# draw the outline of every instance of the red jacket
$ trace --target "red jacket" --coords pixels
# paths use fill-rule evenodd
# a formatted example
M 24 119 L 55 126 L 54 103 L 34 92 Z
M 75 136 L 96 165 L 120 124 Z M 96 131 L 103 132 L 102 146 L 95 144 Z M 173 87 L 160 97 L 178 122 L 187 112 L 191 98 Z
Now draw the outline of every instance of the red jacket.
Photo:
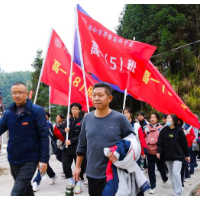
M 56 125 L 54 128 L 54 136 L 58 139 L 59 139 L 63 142 L 65 142 L 65 139 L 61 133 L 61 132 L 57 127 Z
M 194 141 L 196 137 L 195 138 L 195 133 L 193 127 L 185 123 L 184 127 L 183 125 L 183 130 L 185 134 L 187 140 L 188 146 L 189 147 L 191 147 L 193 143 L 193 141 Z
M 144 155 L 144 148 L 147 148 L 143 132 L 141 127 L 139 123 L 132 121 L 131 124 L 132 126 L 134 131 L 138 137 L 140 141 L 141 145 L 141 155 Z

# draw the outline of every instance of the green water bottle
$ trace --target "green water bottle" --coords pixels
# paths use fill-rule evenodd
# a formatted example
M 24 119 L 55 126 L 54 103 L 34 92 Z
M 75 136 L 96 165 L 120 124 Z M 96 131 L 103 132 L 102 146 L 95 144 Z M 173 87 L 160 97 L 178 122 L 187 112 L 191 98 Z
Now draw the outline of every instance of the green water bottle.
M 74 196 L 74 187 L 70 187 L 68 186 L 66 187 L 65 196 Z
M 144 158 L 141 158 L 140 167 L 143 171 L 144 168 Z

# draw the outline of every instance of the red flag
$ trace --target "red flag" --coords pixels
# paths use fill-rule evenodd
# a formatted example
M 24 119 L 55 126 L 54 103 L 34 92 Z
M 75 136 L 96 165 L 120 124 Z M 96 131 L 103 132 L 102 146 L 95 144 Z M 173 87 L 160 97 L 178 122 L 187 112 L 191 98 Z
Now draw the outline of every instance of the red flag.
M 50 103 L 58 105 L 68 106 L 68 95 L 67 95 L 64 93 L 51 87 L 50 102 Z M 79 103 L 79 99 L 77 98 L 73 95 L 71 97 L 71 101 L 69 102 L 74 103 Z M 84 104 L 80 103 L 82 106 L 82 110 L 87 112 L 87 108 L 86 99 Z M 92 102 L 91 104 L 90 102 L 89 106 L 93 106 Z
M 143 43 L 125 39 L 115 34 L 93 19 L 77 9 L 78 17 L 78 25 L 82 51 L 84 65 L 86 71 L 96 75 L 100 80 L 114 84 L 119 86 L 122 91 L 126 89 L 129 82 L 129 74 L 134 74 L 131 76 L 136 76 L 136 68 L 144 68 L 144 64 L 149 61 L 150 58 L 155 51 L 156 47 Z M 77 51 L 77 49 L 74 50 Z
M 144 71 L 141 70 L 136 79 L 130 79 L 132 80 L 127 91 L 137 99 L 142 100 L 148 103 L 157 110 L 163 113 L 167 114 L 171 114 L 171 113 L 175 114 L 184 121 L 189 124 L 195 127 L 199 128 L 200 126 L 198 120 L 198 119 L 190 110 L 177 94 L 174 90 L 170 84 L 156 68 L 149 60 L 149 62 L 146 66 Z
M 71 57 L 66 47 L 56 32 L 53 30 L 50 41 L 43 69 L 41 80 L 44 83 L 68 95 L 69 91 L 70 71 L 71 61 Z M 72 82 L 72 96 L 78 100 L 75 102 L 83 103 L 83 105 L 86 101 L 85 93 L 83 76 L 82 71 L 80 67 L 74 63 L 73 65 Z M 89 100 L 90 104 L 92 101 L 92 92 L 93 86 L 95 82 L 87 73 L 86 76 L 86 81 Z

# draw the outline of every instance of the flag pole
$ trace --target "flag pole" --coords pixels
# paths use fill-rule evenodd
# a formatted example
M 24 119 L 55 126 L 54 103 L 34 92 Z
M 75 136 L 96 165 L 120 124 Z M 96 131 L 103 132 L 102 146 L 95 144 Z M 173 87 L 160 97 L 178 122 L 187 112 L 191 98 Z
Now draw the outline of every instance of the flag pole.
M 50 117 L 51 115 L 51 105 L 50 100 L 51 90 L 51 86 L 49 86 L 49 111 Z M 49 119 L 50 123 L 51 121 L 51 117 Z
M 122 115 L 123 113 L 124 108 L 125 110 L 126 101 L 127 93 L 127 89 L 125 89 L 124 94 L 124 99 L 123 106 Z M 135 41 L 135 37 L 133 37 L 134 42 Z
M 78 23 L 78 19 L 77 4 L 76 7 L 76 12 L 75 10 L 76 16 L 76 23 L 77 31 L 76 29 L 77 33 L 78 39 L 79 53 L 81 61 L 82 70 L 83 72 L 83 76 L 85 88 L 86 101 L 87 105 L 88 113 L 90 112 L 89 109 L 89 103 L 87 89 L 85 74 L 85 70 L 82 54 L 82 50 L 80 38 L 79 29 Z
M 37 96 L 38 96 L 38 92 L 40 84 L 43 71 L 43 70 L 45 63 L 48 50 L 49 46 L 53 31 L 53 29 L 51 26 L 50 36 L 47 48 L 46 47 L 45 57 L 43 61 L 43 63 L 40 73 L 39 80 L 37 86 L 36 92 L 34 100 L 34 104 L 36 104 Z
M 125 109 L 126 102 L 127 90 L 128 89 L 125 89 L 124 94 L 123 109 L 122 112 L 123 114 L 123 110 Z
M 71 94 L 72 78 L 73 65 L 74 55 L 74 45 L 75 41 L 76 25 L 76 20 L 75 18 L 74 29 L 74 38 L 72 48 L 71 64 L 70 71 L 70 78 L 69 91 L 68 100 L 68 104 L 67 119 L 67 128 L 69 128 L 69 122 L 70 108 Z M 68 141 L 68 137 L 69 133 L 70 132 L 66 133 L 66 142 Z M 65 145 L 66 148 L 69 148 L 67 147 L 69 146 Z M 76 15 L 75 13 L 75 17 L 76 19 Z M 75 8 L 76 10 L 76 7 Z

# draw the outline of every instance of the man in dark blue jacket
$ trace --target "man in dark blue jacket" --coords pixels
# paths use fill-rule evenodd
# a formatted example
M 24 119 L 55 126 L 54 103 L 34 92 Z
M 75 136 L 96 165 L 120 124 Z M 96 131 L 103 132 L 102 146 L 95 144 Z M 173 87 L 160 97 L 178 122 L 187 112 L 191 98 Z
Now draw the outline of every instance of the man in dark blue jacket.
M 12 86 L 11 91 L 12 97 L 14 101 L 10 106 L 3 116 L 0 120 L 0 135 L 9 129 L 9 138 L 7 150 L 8 154 L 8 159 L 10 166 L 11 173 L 15 181 L 14 186 L 11 193 L 12 196 L 32 196 L 34 195 L 31 184 L 32 179 L 37 167 L 41 170 L 41 173 L 45 173 L 47 168 L 47 164 L 49 159 L 49 134 L 46 119 L 45 113 L 42 107 L 32 104 L 31 100 L 27 99 L 26 98 L 28 94 L 25 84 L 21 82 L 17 82 Z

